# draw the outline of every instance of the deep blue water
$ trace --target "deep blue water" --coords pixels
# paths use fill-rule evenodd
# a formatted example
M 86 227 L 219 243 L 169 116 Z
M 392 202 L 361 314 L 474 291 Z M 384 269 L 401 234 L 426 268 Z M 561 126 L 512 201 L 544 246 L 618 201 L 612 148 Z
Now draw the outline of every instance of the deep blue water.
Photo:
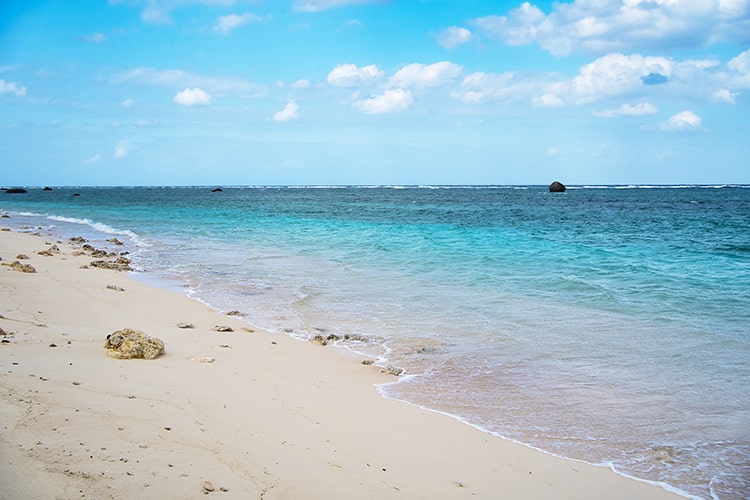
M 405 368 L 408 376 L 382 390 L 387 395 L 454 415 L 471 424 L 563 456 L 612 465 L 619 471 L 645 479 L 664 482 L 701 497 L 748 498 L 750 488 L 750 188 L 743 186 L 705 187 L 590 187 L 554 194 L 539 186 L 519 187 L 466 187 L 226 188 L 220 193 L 207 188 L 80 188 L 30 189 L 26 195 L 0 194 L 0 211 L 10 214 L 0 225 L 29 226 L 62 238 L 81 235 L 102 244 L 115 233 L 126 239 L 143 279 L 181 287 L 191 295 L 224 310 L 239 309 L 254 325 L 304 338 L 320 333 L 355 334 L 362 340 L 345 342 L 348 347 L 379 357 L 382 363 Z

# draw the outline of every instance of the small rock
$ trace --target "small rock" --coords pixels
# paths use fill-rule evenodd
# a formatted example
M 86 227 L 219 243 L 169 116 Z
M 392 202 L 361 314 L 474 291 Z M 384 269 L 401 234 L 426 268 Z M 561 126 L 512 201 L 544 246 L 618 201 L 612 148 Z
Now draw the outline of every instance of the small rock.
M 311 340 L 311 342 L 318 344 L 322 346 L 326 346 L 328 342 L 326 338 L 321 335 L 315 335 Z
M 233 310 L 226 313 L 227 316 L 242 316 L 245 314 L 237 310 Z
M 369 360 L 364 360 L 360 363 L 363 365 L 364 365 L 368 366 L 373 365 L 374 362 L 375 361 L 367 359 Z
M 48 345 L 50 346 L 48 347 L 56 347 L 58 346 L 54 343 L 52 343 Z
M 208 493 L 215 491 L 215 489 L 211 482 L 209 481 L 205 481 L 202 486 L 202 491 L 205 492 L 210 492 Z
M 16 257 L 16 259 L 21 260 L 26 260 L 30 258 L 25 254 L 18 254 Z
M 69 238 L 69 242 L 78 244 L 82 244 L 86 242 L 86 240 L 82 237 L 78 236 L 80 237 L 73 237 Z
M 183 329 L 193 329 L 194 327 L 195 326 L 191 323 L 181 322 L 177 324 L 177 327 Z
M 555 181 L 550 184 L 549 189 L 550 192 L 564 192 L 567 190 L 566 189 L 565 185 L 558 181 Z
M 118 246 L 124 245 L 122 244 L 124 243 L 118 240 L 119 239 L 112 237 L 114 238 L 112 238 L 108 240 L 107 241 L 112 243 Z
M 213 330 L 217 332 L 232 332 L 234 331 L 233 328 L 232 328 L 228 326 L 218 325 L 214 327 Z
M 190 360 L 195 362 L 202 363 L 213 363 L 215 362 L 215 358 L 211 357 L 191 357 Z
M 108 336 L 104 347 L 108 356 L 118 359 L 130 359 L 135 358 L 154 359 L 164 352 L 164 344 L 162 340 L 150 337 L 144 333 L 133 329 L 126 328 L 126 329 L 116 331 Z
M 122 292 L 126 291 L 125 290 L 125 289 L 119 286 L 115 285 L 107 285 L 106 288 L 112 290 Z
M 15 261 L 9 264 L 5 263 L 2 264 L 8 266 L 17 271 L 27 273 L 36 273 L 36 269 L 32 266 L 28 264 L 23 264 L 18 261 Z
M 389 366 L 382 370 L 381 371 L 381 372 L 396 376 L 403 374 L 405 370 L 402 368 L 397 367 L 393 366 Z

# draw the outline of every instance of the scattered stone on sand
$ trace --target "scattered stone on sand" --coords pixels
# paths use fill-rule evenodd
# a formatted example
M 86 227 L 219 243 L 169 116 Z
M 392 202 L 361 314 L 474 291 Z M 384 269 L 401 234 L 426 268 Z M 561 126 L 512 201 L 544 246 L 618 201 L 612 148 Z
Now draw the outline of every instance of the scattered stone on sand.
M 107 285 L 106 288 L 112 290 L 122 292 L 126 291 L 125 290 L 125 289 L 119 286 L 115 285 Z
M 154 359 L 164 352 L 164 345 L 163 341 L 157 338 L 151 337 L 140 331 L 127 328 L 113 332 L 108 336 L 104 346 L 107 355 L 112 358 L 121 359 L 141 358 L 148 359 Z
M 247 327 L 242 327 L 241 329 L 246 332 L 249 333 L 255 333 L 255 330 L 251 328 Z
M 373 365 L 374 361 L 369 359 L 366 359 L 361 362 L 362 365 L 368 366 Z
M 21 260 L 27 260 L 30 258 L 25 254 L 18 254 L 16 257 L 16 259 Z
M 381 370 L 382 373 L 386 373 L 391 375 L 398 376 L 404 373 L 405 370 L 403 368 L 397 367 L 391 365 Z
M 195 326 L 191 323 L 182 322 L 178 323 L 177 322 L 177 327 L 183 329 L 193 329 L 194 327 Z
M 233 310 L 226 313 L 227 316 L 244 316 L 244 313 L 241 312 L 237 310 Z
M 48 347 L 56 347 L 58 346 L 54 343 L 52 343 L 48 345 L 50 346 Z
M 110 261 L 100 260 L 90 262 L 90 266 L 103 269 L 109 269 L 119 271 L 132 271 L 129 259 L 118 257 L 114 262 Z
M 108 255 L 106 251 L 99 249 L 95 249 L 91 254 L 92 257 L 99 258 L 107 257 L 107 255 Z
M 216 490 L 210 481 L 205 481 L 202 486 L 202 491 L 205 495 Z
M 230 326 L 220 325 L 216 325 L 213 329 L 214 331 L 219 332 L 233 332 L 234 330 Z
M 328 342 L 324 336 L 320 335 L 316 335 L 311 339 L 311 343 L 312 342 L 322 346 L 326 346 Z
M 215 362 L 215 358 L 206 356 L 201 356 L 199 357 L 191 357 L 190 360 L 195 362 L 202 363 L 213 363 Z
M 57 254 L 62 253 L 57 245 L 51 245 L 47 250 L 43 250 L 36 253 L 39 255 L 46 256 L 54 256 L 52 255 Z
M 564 192 L 567 190 L 566 189 L 565 185 L 558 181 L 555 181 L 550 184 L 549 189 L 550 192 Z
M 17 271 L 27 273 L 36 273 L 36 269 L 32 266 L 28 264 L 22 264 L 17 260 L 11 263 L 3 263 L 3 265 L 7 266 Z
M 347 341 L 351 340 L 366 343 L 370 341 L 368 338 L 362 335 L 356 334 L 345 334 L 343 339 Z
M 87 241 L 82 237 L 78 236 L 79 237 L 73 237 L 69 238 L 69 242 L 76 244 L 83 244 Z
M 112 238 L 108 240 L 107 241 L 116 245 L 119 246 L 123 245 L 123 242 L 122 242 L 116 238 L 112 237 L 114 238 Z

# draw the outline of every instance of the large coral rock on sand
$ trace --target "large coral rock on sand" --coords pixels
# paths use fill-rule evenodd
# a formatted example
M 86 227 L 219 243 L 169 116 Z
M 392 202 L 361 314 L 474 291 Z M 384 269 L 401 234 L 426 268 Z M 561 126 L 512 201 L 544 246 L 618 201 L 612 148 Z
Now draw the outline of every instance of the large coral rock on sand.
M 149 359 L 154 359 L 164 352 L 164 345 L 163 341 L 157 338 L 151 337 L 140 331 L 127 328 L 125 329 L 116 331 L 109 335 L 104 346 L 107 355 L 113 358 L 122 359 L 140 358 Z

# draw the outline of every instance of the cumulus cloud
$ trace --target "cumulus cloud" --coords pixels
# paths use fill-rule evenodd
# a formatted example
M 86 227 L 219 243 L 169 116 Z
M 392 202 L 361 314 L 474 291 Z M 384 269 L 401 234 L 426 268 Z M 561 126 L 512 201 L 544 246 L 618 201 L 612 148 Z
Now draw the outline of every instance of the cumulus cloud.
M 400 87 L 414 87 L 419 88 L 436 87 L 444 84 L 458 77 L 462 73 L 463 67 L 447 61 L 443 61 L 434 64 L 424 65 L 416 63 L 407 65 L 401 68 L 391 79 L 395 86 Z
M 144 67 L 139 67 L 115 74 L 111 79 L 113 84 L 130 83 L 169 87 L 200 88 L 211 94 L 232 94 L 248 98 L 258 98 L 266 95 L 266 88 L 243 79 L 212 76 L 196 74 L 182 70 L 176 69 L 159 70 L 154 68 Z
M 503 102 L 521 98 L 525 98 L 533 94 L 534 85 L 524 82 L 519 81 L 514 73 L 508 72 L 499 74 L 495 73 L 476 72 L 466 76 L 461 83 L 461 90 L 456 95 L 464 102 L 470 104 L 477 104 L 488 101 L 492 101 Z M 535 80 L 534 84 L 540 83 Z
M 18 97 L 25 96 L 27 91 L 26 87 L 22 86 L 15 82 L 11 82 L 0 79 L 0 94 L 7 94 L 5 93 L 13 94 Z
M 750 48 L 729 61 L 727 64 L 727 68 L 732 72 L 732 77 L 737 86 L 743 88 L 750 89 Z
M 234 29 L 249 23 L 252 22 L 259 22 L 263 19 L 255 14 L 247 12 L 242 14 L 231 14 L 219 17 L 216 22 L 214 29 L 217 32 L 226 35 Z
M 339 8 L 354 5 L 374 4 L 383 3 L 383 0 L 294 0 L 293 7 L 294 11 L 299 12 L 306 12 L 311 13 L 318 12 L 334 8 Z
M 206 92 L 199 88 L 185 88 L 184 90 L 177 93 L 174 98 L 175 103 L 187 106 L 204 105 L 210 104 L 211 100 L 211 96 Z
M 472 37 L 471 31 L 463 27 L 451 26 L 440 31 L 436 37 L 439 44 L 446 48 L 451 49 L 468 42 Z
M 747 0 L 706 1 L 676 0 L 654 0 L 646 1 L 630 0 L 608 1 L 576 0 L 572 2 L 554 3 L 550 14 L 546 14 L 538 7 L 528 2 L 503 14 L 472 19 L 471 24 L 488 37 L 499 39 L 510 45 L 537 43 L 546 50 L 556 55 L 564 55 L 574 52 L 601 54 L 616 51 L 652 50 L 656 47 L 667 48 L 694 48 L 720 42 L 747 44 L 750 40 L 750 19 Z
M 701 128 L 702 121 L 700 117 L 691 111 L 685 110 L 670 117 L 667 121 L 660 124 L 659 129 L 670 132 L 699 131 Z
M 406 111 L 412 105 L 414 100 L 412 94 L 407 90 L 399 88 L 385 91 L 382 95 L 378 95 L 355 102 L 356 107 L 365 113 L 370 114 L 382 114 Z
M 115 150 L 113 156 L 114 159 L 123 159 L 127 157 L 129 153 L 130 147 L 129 143 L 125 141 L 121 141 L 115 145 Z
M 327 75 L 327 81 L 330 85 L 342 87 L 356 87 L 362 84 L 374 81 L 383 78 L 385 73 L 374 65 L 365 66 L 360 68 L 353 64 L 339 64 Z
M 721 102 L 731 104 L 736 104 L 736 97 L 738 94 L 730 91 L 727 89 L 722 88 L 717 91 L 713 94 L 713 100 L 717 102 Z
M 273 119 L 278 122 L 286 122 L 292 120 L 296 120 L 298 117 L 298 106 L 294 100 L 290 100 L 286 105 L 284 109 L 274 114 Z
M 637 116 L 654 114 L 658 111 L 655 106 L 648 102 L 643 102 L 634 105 L 624 104 L 617 108 L 592 112 L 596 116 L 606 118 L 611 118 L 625 116 Z
M 600 97 L 619 95 L 638 91 L 646 83 L 643 79 L 656 74 L 661 75 L 664 79 L 668 79 L 673 71 L 674 63 L 669 59 L 662 57 L 648 57 L 637 54 L 625 55 L 618 53 L 613 53 L 600 58 L 582 67 L 571 83 L 571 90 L 578 100 L 585 102 L 593 101 Z

